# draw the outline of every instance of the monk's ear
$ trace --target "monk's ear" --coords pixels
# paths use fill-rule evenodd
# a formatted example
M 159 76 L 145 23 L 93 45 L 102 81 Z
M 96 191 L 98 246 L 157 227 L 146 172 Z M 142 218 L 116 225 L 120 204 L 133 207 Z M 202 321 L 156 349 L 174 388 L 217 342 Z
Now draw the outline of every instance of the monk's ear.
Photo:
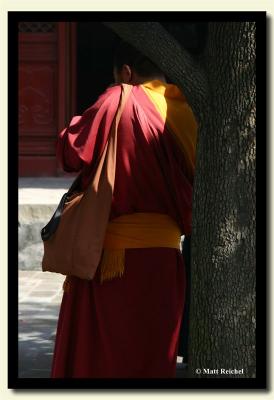
M 121 75 L 123 83 L 130 83 L 132 79 L 132 70 L 130 66 L 126 64 L 125 64 L 122 66 Z

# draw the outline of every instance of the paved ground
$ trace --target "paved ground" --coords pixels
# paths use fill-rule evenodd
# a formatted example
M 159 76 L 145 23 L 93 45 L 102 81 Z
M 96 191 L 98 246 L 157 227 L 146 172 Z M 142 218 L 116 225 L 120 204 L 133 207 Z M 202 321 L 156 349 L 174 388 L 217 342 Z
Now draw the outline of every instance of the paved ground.
M 38 377 L 45 378 L 50 376 L 50 372 L 56 327 L 62 295 L 62 285 L 65 278 L 62 275 L 37 271 L 19 271 L 19 369 L 18 373 L 19 378 Z
M 19 378 L 46 378 L 50 377 L 50 373 L 52 360 L 57 321 L 63 292 L 62 287 L 65 277 L 60 274 L 36 271 L 19 271 L 19 369 L 18 374 Z M 177 377 L 183 377 L 183 371 L 178 369 L 177 373 Z

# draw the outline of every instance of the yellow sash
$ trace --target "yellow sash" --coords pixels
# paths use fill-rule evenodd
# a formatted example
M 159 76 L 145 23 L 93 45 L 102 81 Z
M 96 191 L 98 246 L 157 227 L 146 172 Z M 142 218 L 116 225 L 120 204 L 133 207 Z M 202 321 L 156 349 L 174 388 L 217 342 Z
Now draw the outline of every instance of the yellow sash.
M 112 220 L 108 223 L 104 244 L 104 249 L 100 264 L 101 282 L 112 279 L 116 277 L 120 277 L 124 274 L 125 262 L 125 248 L 149 248 L 162 247 L 180 249 L 180 242 L 182 234 L 178 225 L 172 218 L 165 214 L 151 213 L 135 213 L 120 216 Z M 63 285 L 64 292 L 69 290 L 69 275 Z
M 122 276 L 124 272 L 125 256 L 125 248 L 144 248 L 163 247 L 180 249 L 180 245 L 181 231 L 177 224 L 172 218 L 165 214 L 149 213 L 133 213 L 135 214 L 124 215 L 110 221 L 108 225 L 104 245 L 104 250 L 100 265 L 101 273 L 101 282 L 117 277 Z

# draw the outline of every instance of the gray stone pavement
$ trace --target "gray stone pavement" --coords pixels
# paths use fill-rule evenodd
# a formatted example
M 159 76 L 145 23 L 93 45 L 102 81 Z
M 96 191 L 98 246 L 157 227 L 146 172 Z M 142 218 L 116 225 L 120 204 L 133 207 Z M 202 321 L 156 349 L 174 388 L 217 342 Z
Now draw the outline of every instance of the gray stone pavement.
M 18 374 L 19 378 L 45 378 L 50 377 L 51 366 L 58 316 L 63 292 L 62 285 L 65 278 L 63 275 L 46 272 L 34 271 L 19 271 L 19 314 L 18 318 L 19 324 L 19 369 Z

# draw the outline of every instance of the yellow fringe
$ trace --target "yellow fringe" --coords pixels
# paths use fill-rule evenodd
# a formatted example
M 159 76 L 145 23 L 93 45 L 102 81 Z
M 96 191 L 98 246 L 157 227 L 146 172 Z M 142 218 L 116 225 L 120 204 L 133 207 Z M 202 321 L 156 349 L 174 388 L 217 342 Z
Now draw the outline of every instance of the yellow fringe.
M 104 249 L 102 259 L 100 264 L 101 274 L 101 283 L 107 280 L 110 280 L 117 277 L 122 277 L 124 273 L 125 265 L 125 249 Z

